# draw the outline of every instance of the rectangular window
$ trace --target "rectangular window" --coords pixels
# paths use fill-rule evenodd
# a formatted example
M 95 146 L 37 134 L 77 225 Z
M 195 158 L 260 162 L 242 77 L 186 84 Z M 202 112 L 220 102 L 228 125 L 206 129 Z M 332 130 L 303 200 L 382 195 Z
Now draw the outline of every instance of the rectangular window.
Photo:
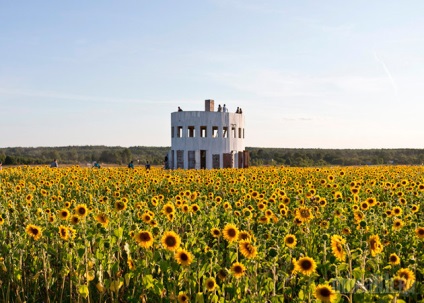
M 245 138 L 245 129 L 243 127 L 243 138 Z
M 212 129 L 212 136 L 213 138 L 217 138 L 218 136 L 218 128 L 217 126 L 213 126 Z
M 204 137 L 203 138 L 207 137 L 207 127 L 205 126 L 201 126 L 200 129 L 200 137 Z
M 184 151 L 182 150 L 177 150 L 177 169 L 180 168 L 184 169 Z
M 228 127 L 223 127 L 223 138 L 227 138 L 228 136 Z
M 195 127 L 193 126 L 188 126 L 188 137 L 195 137 Z
M 240 128 L 238 128 L 238 138 L 242 138 L 242 129 Z
M 178 126 L 177 129 L 177 137 L 181 138 L 183 134 L 183 127 L 182 126 Z
M 233 139 L 234 138 L 236 138 L 236 127 L 233 125 L 231 129 Z
M 216 169 L 220 168 L 220 155 L 218 154 L 213 154 L 212 157 L 212 168 Z
M 174 127 L 171 127 L 171 137 L 174 138 Z

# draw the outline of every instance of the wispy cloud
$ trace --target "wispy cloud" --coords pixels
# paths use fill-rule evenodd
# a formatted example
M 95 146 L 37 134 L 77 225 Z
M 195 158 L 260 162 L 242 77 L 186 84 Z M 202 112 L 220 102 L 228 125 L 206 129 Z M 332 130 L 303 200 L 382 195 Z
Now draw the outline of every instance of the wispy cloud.
M 385 72 L 388 77 L 396 95 L 398 94 L 398 89 L 395 81 L 390 71 L 384 61 L 379 57 L 375 51 L 374 52 L 374 56 L 376 60 L 383 68 Z

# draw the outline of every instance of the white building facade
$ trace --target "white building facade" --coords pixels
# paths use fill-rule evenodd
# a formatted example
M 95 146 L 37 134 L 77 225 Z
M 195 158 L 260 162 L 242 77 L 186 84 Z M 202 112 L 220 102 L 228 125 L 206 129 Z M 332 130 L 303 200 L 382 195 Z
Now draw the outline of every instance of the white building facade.
M 244 114 L 233 112 L 215 111 L 214 106 L 214 100 L 205 100 L 205 111 L 180 111 L 171 113 L 171 149 L 167 156 L 168 160 L 168 167 L 172 169 L 203 169 L 226 168 L 243 168 L 248 167 L 249 159 L 249 155 L 245 148 L 244 140 L 245 138 L 245 123 Z

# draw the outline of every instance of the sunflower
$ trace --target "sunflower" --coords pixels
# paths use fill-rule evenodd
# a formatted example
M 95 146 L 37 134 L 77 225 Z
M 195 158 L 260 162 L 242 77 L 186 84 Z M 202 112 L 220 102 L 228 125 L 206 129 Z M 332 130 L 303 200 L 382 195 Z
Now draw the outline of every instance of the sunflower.
M 404 223 L 401 219 L 397 219 L 393 221 L 393 227 L 392 225 L 393 230 L 399 231 L 400 230 L 401 230 L 404 225 Z
M 190 209 L 189 205 L 185 204 L 183 204 L 181 208 L 181 209 L 183 213 L 187 213 L 191 210 Z
M 297 240 L 296 236 L 292 234 L 289 234 L 284 237 L 284 242 L 286 246 L 290 248 L 294 248 L 297 244 Z
M 180 293 L 177 298 L 179 303 L 184 303 L 189 302 L 189 298 L 187 294 L 183 293 Z
M 130 270 L 134 270 L 135 268 L 135 264 L 133 260 L 134 259 L 128 258 L 127 263 L 128 267 Z
M 401 278 L 404 278 L 406 281 L 406 285 L 405 290 L 407 290 L 411 288 L 414 283 L 416 279 L 415 275 L 410 269 L 406 268 L 402 268 L 398 270 L 396 274 Z
M 322 220 L 320 223 L 320 228 L 323 229 L 328 229 L 329 227 L 329 222 L 326 220 Z
M 337 300 L 337 295 L 333 288 L 329 285 L 325 285 L 319 284 L 315 289 L 314 293 L 314 297 L 322 302 L 326 303 L 330 303 L 335 302 L 336 298 Z
M 4 220 L 2 216 L 0 214 L 0 225 L 3 225 L 4 224 Z
M 360 206 L 361 210 L 368 210 L 370 206 L 368 202 L 366 201 L 362 202 L 361 202 Z
M 223 281 L 228 277 L 228 273 L 227 269 L 223 268 L 222 268 L 218 271 L 218 275 L 217 275 L 220 280 Z
M 33 195 L 29 194 L 28 194 L 25 199 L 26 199 L 27 203 L 31 203 L 31 202 L 33 199 Z
M 342 230 L 343 235 L 347 235 L 351 234 L 351 229 L 348 227 L 344 227 Z
M 395 206 L 394 208 L 393 206 L 392 213 L 395 216 L 401 216 L 403 211 L 402 211 L 401 207 L 397 206 Z
M 227 210 L 232 209 L 231 204 L 227 201 L 225 202 L 224 202 L 223 206 L 225 210 Z
M 174 257 L 179 265 L 187 266 L 191 264 L 193 260 L 193 255 L 189 252 L 183 249 L 180 249 L 175 253 Z
M 250 233 L 247 231 L 240 231 L 238 235 L 238 239 L 239 241 L 242 240 L 248 240 L 250 241 L 252 237 Z
M 216 282 L 215 278 L 211 277 L 210 277 L 206 279 L 205 285 L 207 290 L 210 291 L 214 291 L 217 285 Z
M 40 239 L 42 235 L 42 231 L 41 227 L 32 224 L 28 224 L 26 228 L 26 233 L 31 236 L 34 240 L 36 240 Z
M 270 223 L 270 218 L 266 216 L 260 216 L 262 217 L 258 218 L 258 222 L 262 224 L 266 224 Z
M 61 209 L 58 213 L 60 219 L 63 220 L 68 220 L 70 216 L 70 214 L 69 210 L 65 208 L 66 209 Z
M 143 231 L 139 231 L 134 237 L 135 240 L 139 245 L 140 246 L 144 248 L 148 248 L 152 246 L 154 240 L 152 235 L 149 231 L 141 230 Z
M 251 244 L 250 240 L 241 240 L 239 243 L 239 249 L 243 256 L 248 259 L 254 258 L 257 254 L 257 248 Z
M 237 262 L 235 262 L 231 267 L 230 269 L 234 277 L 238 279 L 239 278 L 240 278 L 244 275 L 246 270 L 245 266 L 241 263 Z
M 226 225 L 223 230 L 223 237 L 229 242 L 233 242 L 237 240 L 239 231 L 238 231 L 237 227 L 233 224 L 230 223 Z
M 340 261 L 344 262 L 346 258 L 346 252 L 344 248 L 344 244 L 346 243 L 346 240 L 340 236 L 338 235 L 333 235 L 331 238 L 331 247 L 333 255 Z
M 393 290 L 400 292 L 407 290 L 407 280 L 404 278 L 397 276 L 396 275 L 393 279 L 392 283 L 393 287 Z
M 374 235 L 370 237 L 368 241 L 370 252 L 371 250 L 371 254 L 373 257 L 375 256 L 383 251 L 383 246 L 380 241 L 380 239 L 378 235 Z
M 354 211 L 354 218 L 356 223 L 358 223 L 363 220 L 363 218 L 366 216 L 360 211 Z
M 175 212 L 175 208 L 173 204 L 172 203 L 168 203 L 164 205 L 162 209 L 163 214 L 167 215 Z
M 174 213 L 171 213 L 166 215 L 169 222 L 173 222 L 175 215 L 174 217 Z
M 367 198 L 366 201 L 370 207 L 372 207 L 376 205 L 377 203 L 377 202 L 376 198 L 370 197 L 371 198 Z
M 88 214 L 88 209 L 86 205 L 84 204 L 80 204 L 75 207 L 75 213 L 78 217 L 83 218 L 87 216 Z
M 181 242 L 181 239 L 179 235 L 172 231 L 166 231 L 162 237 L 161 242 L 165 249 L 172 251 L 176 251 L 179 247 Z
M 74 215 L 70 218 L 70 222 L 75 225 L 79 223 L 80 221 L 80 217 L 76 215 Z
M 325 207 L 327 204 L 327 200 L 323 197 L 321 197 L 318 202 L 320 206 L 321 207 Z
M 215 238 L 217 238 L 221 236 L 221 232 L 218 228 L 214 227 L 215 228 L 212 228 L 210 232 L 211 232 L 211 235 Z
M 315 272 L 317 266 L 315 261 L 312 258 L 308 257 L 303 257 L 296 261 L 295 258 L 293 262 L 294 264 L 294 272 L 299 272 L 303 274 L 304 275 L 309 276 L 313 273 Z
M 125 198 L 122 198 L 122 199 L 115 202 L 115 210 L 118 211 L 122 211 L 126 209 L 127 207 L 127 203 L 123 202 L 126 200 L 122 200 Z
M 295 216 L 299 221 L 304 222 L 308 222 L 314 218 L 314 217 L 311 210 L 307 207 L 302 206 L 302 207 L 297 208 L 295 211 Z
M 419 211 L 419 205 L 414 204 L 412 205 L 411 206 L 411 210 L 414 214 L 415 213 Z
M 389 264 L 393 265 L 397 265 L 400 264 L 400 259 L 397 255 L 396 253 L 392 253 L 389 257 Z
M 424 227 L 418 227 L 415 231 L 417 237 L 421 239 L 424 239 Z
M 69 237 L 68 228 L 62 225 L 60 225 L 59 228 L 59 232 L 60 238 L 66 241 L 70 238 Z
M 193 213 L 197 213 L 200 209 L 199 205 L 197 204 L 192 204 L 190 207 L 190 211 Z
M 153 219 L 151 215 L 150 214 L 145 212 L 145 213 L 142 214 L 141 218 L 144 223 L 148 223 Z
M 97 222 L 99 222 L 102 226 L 106 228 L 109 222 L 109 220 L 106 214 L 102 213 L 99 213 L 95 218 Z

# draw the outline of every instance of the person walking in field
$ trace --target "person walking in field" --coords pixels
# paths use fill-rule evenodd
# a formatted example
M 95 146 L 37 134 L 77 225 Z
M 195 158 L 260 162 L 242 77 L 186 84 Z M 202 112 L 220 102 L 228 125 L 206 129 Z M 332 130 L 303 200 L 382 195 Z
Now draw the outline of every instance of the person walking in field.
M 134 169 L 134 164 L 132 160 L 128 165 L 128 168 L 133 169 Z
M 51 168 L 58 168 L 58 164 L 57 159 L 54 159 L 52 163 L 50 165 Z

